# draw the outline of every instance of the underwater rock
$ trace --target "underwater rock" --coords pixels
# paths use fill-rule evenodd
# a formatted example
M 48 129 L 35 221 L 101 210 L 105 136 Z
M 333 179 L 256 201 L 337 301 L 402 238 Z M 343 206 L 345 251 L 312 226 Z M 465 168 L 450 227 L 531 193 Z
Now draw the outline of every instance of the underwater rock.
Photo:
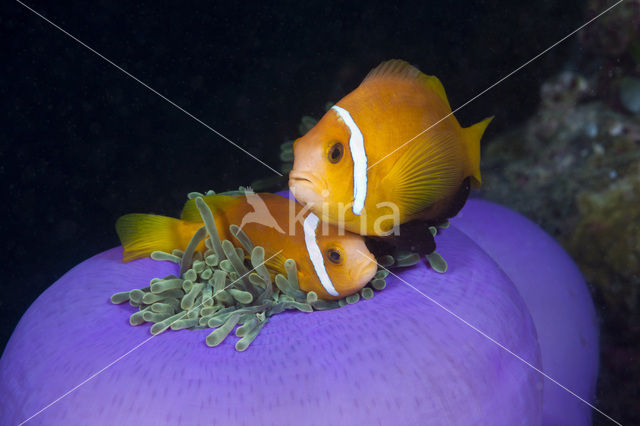
M 628 77 L 624 77 L 620 82 L 620 100 L 623 106 L 630 112 L 636 114 L 640 113 L 640 80 L 634 78 Z
M 580 260 L 586 275 L 594 282 L 599 283 L 599 289 L 607 305 L 619 312 L 637 312 L 640 304 L 640 225 L 640 161 L 622 178 L 615 179 L 611 185 L 601 191 L 590 193 L 583 193 L 578 196 L 578 207 L 581 218 L 569 239 L 568 247 Z
M 633 362 L 640 350 L 637 333 L 640 322 L 640 282 L 638 269 L 640 232 L 638 177 L 640 173 L 640 116 L 620 112 L 607 99 L 577 96 L 575 90 L 582 85 L 570 83 L 584 81 L 594 86 L 593 77 L 574 76 L 573 80 L 561 75 L 549 81 L 541 91 L 541 105 L 539 111 L 524 124 L 489 141 L 483 153 L 483 186 L 480 196 L 504 205 L 524 214 L 560 241 L 584 273 L 596 300 L 602 320 L 602 365 L 599 398 L 603 410 L 615 418 L 625 417 L 628 423 L 640 422 L 636 399 L 619 395 L 634 395 L 640 371 Z M 596 93 L 595 88 L 577 93 Z
M 170 331 L 152 338 L 147 327 L 130 327 L 128 319 L 135 308 L 127 305 L 113 306 L 109 301 L 110 294 L 134 288 L 158 275 L 176 273 L 177 264 L 144 259 L 122 264 L 120 248 L 112 249 L 81 263 L 46 290 L 23 316 L 0 360 L 0 418 L 12 424 L 22 422 L 73 388 L 78 387 L 31 420 L 29 424 L 212 424 L 422 424 L 539 424 L 543 418 L 543 395 L 544 377 L 443 309 L 448 309 L 538 368 L 542 368 L 534 323 L 516 287 L 491 257 L 492 251 L 482 249 L 453 226 L 439 237 L 440 251 L 450 264 L 448 272 L 440 275 L 421 264 L 397 271 L 400 278 L 388 277 L 387 289 L 378 297 L 334 310 L 311 313 L 288 312 L 275 316 L 246 352 L 236 352 L 232 338 L 211 349 L 203 343 L 208 330 Z M 565 271 L 576 269 L 568 258 L 552 260 L 548 256 L 558 253 L 541 251 L 535 260 L 542 268 L 528 268 L 529 282 L 516 269 L 508 273 L 513 280 L 543 293 L 551 288 L 566 288 Z M 562 356 L 570 362 L 568 377 L 587 376 L 593 382 L 593 346 L 589 345 L 576 354 L 569 345 Z M 537 227 L 511 229 L 507 220 L 501 233 L 513 247 L 514 241 L 548 239 Z M 575 326 L 588 336 L 595 333 L 592 317 Z M 494 256 L 503 265 L 510 263 L 508 252 Z M 472 203 L 464 212 L 473 218 L 476 205 Z M 571 420 L 573 405 L 564 410 Z
M 640 120 L 618 113 L 600 101 L 578 102 L 580 98 L 567 94 L 560 96 L 555 94 L 550 98 L 543 98 L 539 112 L 524 125 L 494 139 L 487 147 L 483 156 L 486 160 L 483 175 L 482 197 L 505 205 L 529 217 L 562 243 L 598 290 L 607 292 L 611 284 L 610 273 L 613 269 L 620 280 L 628 283 L 637 282 L 637 268 L 617 267 L 601 256 L 609 250 L 603 246 L 598 255 L 602 258 L 597 262 L 584 246 L 598 244 L 594 235 L 586 235 L 584 221 L 593 222 L 594 218 L 587 218 L 593 209 L 588 201 L 610 192 L 619 193 L 622 187 L 616 182 L 635 179 L 640 169 Z M 599 227 L 608 229 L 607 241 L 624 241 L 639 231 L 638 222 L 632 220 L 625 205 L 599 203 Z M 575 243 L 577 226 L 581 230 L 580 242 Z M 621 297 L 614 305 L 625 303 Z M 632 305 L 640 306 L 637 298 Z M 543 96 L 553 91 L 543 90 Z M 564 102 L 574 98 L 576 103 Z M 553 99 L 560 99 L 560 103 L 553 103 Z M 567 80 L 563 75 L 557 80 Z M 555 87 L 561 87 L 554 83 L 548 83 Z M 629 193 L 625 199 L 635 196 Z
M 640 61 L 638 49 L 638 35 L 640 31 L 640 0 L 628 0 L 614 8 L 591 25 L 587 26 L 584 30 L 577 34 L 581 45 L 593 54 L 599 57 L 618 59 L 626 54 L 630 55 L 636 62 Z M 586 10 L 586 18 L 591 18 L 613 4 L 604 0 L 588 0 Z
M 639 77 L 640 67 L 640 0 L 624 0 L 582 30 L 577 34 L 581 49 L 578 55 L 583 57 L 579 64 L 574 64 L 575 68 L 589 71 L 599 98 L 611 105 L 616 107 L 620 100 L 618 94 L 621 82 L 629 76 Z M 603 10 L 614 4 L 606 0 L 587 0 L 585 21 L 594 17 Z

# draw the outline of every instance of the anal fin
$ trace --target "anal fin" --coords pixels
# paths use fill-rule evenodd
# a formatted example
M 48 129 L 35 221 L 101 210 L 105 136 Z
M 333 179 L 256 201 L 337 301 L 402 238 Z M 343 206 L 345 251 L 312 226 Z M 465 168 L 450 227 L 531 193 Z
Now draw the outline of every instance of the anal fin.
M 408 252 L 417 253 L 423 256 L 432 253 L 436 247 L 434 237 L 429 229 L 429 225 L 426 221 L 420 220 L 415 220 L 399 225 L 397 235 L 393 235 L 384 237 L 367 237 L 365 242 L 370 252 L 377 258 L 387 255 L 396 256 L 401 252 Z

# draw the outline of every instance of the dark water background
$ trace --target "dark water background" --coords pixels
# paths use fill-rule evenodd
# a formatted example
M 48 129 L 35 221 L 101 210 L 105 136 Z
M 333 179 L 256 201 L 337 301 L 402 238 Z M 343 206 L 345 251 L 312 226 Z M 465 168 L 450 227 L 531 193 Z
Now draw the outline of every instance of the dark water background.
M 370 69 L 385 59 L 402 58 L 441 78 L 454 109 L 586 21 L 585 1 L 545 1 L 531 2 L 495 1 L 414 2 L 401 5 L 383 2 L 347 6 L 325 2 L 236 3 L 80 2 L 68 3 L 29 1 L 30 6 L 276 169 L 279 144 L 298 135 L 297 127 L 302 115 L 321 115 L 326 101 L 336 101 L 354 88 Z M 8 1 L 0 18 L 3 61 L 1 75 L 0 176 L 2 183 L 2 277 L 0 293 L 0 352 L 21 316 L 38 295 L 70 268 L 91 256 L 118 244 L 113 222 L 125 212 L 146 212 L 177 216 L 188 191 L 230 190 L 273 173 L 20 5 Z M 455 115 L 465 127 L 489 115 L 496 115 L 485 140 L 526 120 L 537 108 L 541 82 L 563 69 L 588 66 L 574 37 L 548 53 Z

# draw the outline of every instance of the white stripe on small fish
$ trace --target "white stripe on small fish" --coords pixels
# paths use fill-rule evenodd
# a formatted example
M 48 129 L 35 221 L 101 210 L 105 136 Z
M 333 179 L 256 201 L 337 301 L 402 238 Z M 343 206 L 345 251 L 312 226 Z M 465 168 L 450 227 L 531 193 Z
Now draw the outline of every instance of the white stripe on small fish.
M 348 111 L 336 105 L 331 108 L 334 109 L 349 129 L 350 133 L 349 146 L 352 158 L 354 164 L 353 169 L 353 179 L 354 183 L 353 196 L 353 203 L 352 210 L 354 214 L 359 215 L 364 207 L 367 193 L 367 158 L 364 146 L 364 139 L 362 133 Z
M 328 293 L 334 296 L 338 296 L 339 294 L 335 289 L 329 277 L 325 267 L 322 253 L 317 243 L 316 236 L 316 229 L 319 222 L 319 218 L 315 214 L 311 213 L 305 218 L 303 225 L 305 241 L 308 254 L 317 275 L 322 285 Z

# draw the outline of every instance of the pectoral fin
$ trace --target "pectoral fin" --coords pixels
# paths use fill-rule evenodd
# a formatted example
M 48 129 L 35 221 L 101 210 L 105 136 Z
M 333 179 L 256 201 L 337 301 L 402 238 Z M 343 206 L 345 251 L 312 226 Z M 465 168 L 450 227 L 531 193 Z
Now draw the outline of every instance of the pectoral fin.
M 455 139 L 453 133 L 442 131 L 429 131 L 422 137 L 409 143 L 407 148 L 381 182 L 381 188 L 392 188 L 391 194 L 392 200 L 406 217 L 417 213 L 454 192 L 463 177 L 461 167 L 462 162 L 460 144 Z

